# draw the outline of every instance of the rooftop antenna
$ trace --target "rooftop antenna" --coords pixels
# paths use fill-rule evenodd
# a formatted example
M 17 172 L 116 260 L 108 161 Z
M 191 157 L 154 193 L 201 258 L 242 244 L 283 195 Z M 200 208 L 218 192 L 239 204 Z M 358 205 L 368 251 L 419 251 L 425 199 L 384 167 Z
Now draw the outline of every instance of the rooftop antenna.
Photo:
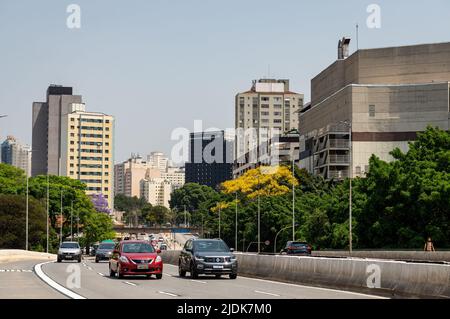
M 357 48 L 357 52 L 359 49 L 359 26 L 357 22 L 356 25 L 356 38 Z

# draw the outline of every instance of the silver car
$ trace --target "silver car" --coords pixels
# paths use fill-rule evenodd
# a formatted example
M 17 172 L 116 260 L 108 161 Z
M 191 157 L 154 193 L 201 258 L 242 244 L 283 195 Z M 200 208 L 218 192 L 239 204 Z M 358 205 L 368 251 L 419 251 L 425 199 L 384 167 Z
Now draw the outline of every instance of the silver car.
M 81 262 L 82 256 L 81 248 L 80 247 L 78 242 L 62 242 L 60 246 L 58 251 L 57 258 L 57 262 L 61 262 L 63 260 L 76 260 L 77 262 Z

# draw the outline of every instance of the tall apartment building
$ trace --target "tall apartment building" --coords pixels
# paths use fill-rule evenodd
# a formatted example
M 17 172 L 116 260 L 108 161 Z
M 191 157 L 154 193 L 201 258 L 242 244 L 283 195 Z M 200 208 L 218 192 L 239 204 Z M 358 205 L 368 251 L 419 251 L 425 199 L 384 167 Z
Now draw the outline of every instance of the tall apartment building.
M 174 188 L 178 188 L 182 187 L 185 183 L 185 172 L 184 168 L 174 167 L 168 167 L 166 171 L 161 173 L 161 178 L 171 183 L 174 187 Z
M 147 161 L 150 166 L 160 170 L 161 172 L 165 172 L 168 169 L 169 165 L 169 161 L 168 157 L 166 157 L 164 153 L 160 152 L 151 152 L 147 157 Z
M 214 188 L 216 188 L 223 182 L 232 179 L 233 155 L 233 141 L 226 136 L 224 131 L 217 131 L 213 132 L 198 132 L 190 134 L 189 157 L 189 162 L 185 164 L 186 183 L 196 183 Z
M 32 175 L 47 174 L 66 176 L 82 181 L 87 184 L 87 194 L 102 193 L 108 201 L 109 207 L 113 208 L 113 169 L 114 155 L 113 151 L 114 123 L 114 116 L 93 112 L 87 112 L 81 96 L 72 94 L 72 88 L 52 85 L 47 90 L 47 102 L 33 102 L 33 138 Z
M 142 179 L 149 178 L 161 178 L 161 171 L 153 166 L 138 155 L 132 154 L 131 158 L 124 162 L 115 165 L 114 168 L 115 173 L 114 174 L 115 195 L 119 194 L 123 194 L 129 197 L 141 197 L 140 183 Z
M 171 182 L 162 178 L 152 178 L 146 179 L 141 180 L 141 198 L 145 198 L 147 202 L 148 202 L 154 206 L 164 206 L 170 208 L 169 202 L 174 186 Z
M 235 127 L 237 130 L 235 144 L 235 157 L 236 161 L 233 173 L 234 176 L 238 176 L 245 171 L 244 167 L 255 164 L 258 160 L 251 160 L 249 154 L 253 151 L 259 149 L 261 144 L 266 143 L 273 137 L 298 128 L 298 112 L 303 106 L 305 95 L 290 91 L 289 84 L 289 80 L 263 79 L 253 81 L 252 88 L 248 91 L 237 94 L 235 102 Z
M 6 140 L 1 144 L 1 162 L 11 165 L 24 170 L 28 177 L 31 173 L 31 150 L 29 146 L 23 145 L 17 141 L 15 137 L 11 136 L 7 136 Z
M 350 176 L 361 176 L 367 172 L 369 157 L 374 154 L 386 161 L 392 160 L 390 153 L 396 146 L 405 151 L 408 147 L 408 142 L 415 139 L 417 133 L 426 129 L 427 125 L 436 126 L 449 131 L 450 77 L 450 43 L 429 44 L 373 49 L 358 50 L 350 56 L 344 54 L 349 41 L 339 41 L 339 59 L 311 80 L 311 102 L 300 111 L 299 120 L 299 130 L 302 136 L 301 141 L 300 165 L 310 171 L 328 178 L 344 178 Z

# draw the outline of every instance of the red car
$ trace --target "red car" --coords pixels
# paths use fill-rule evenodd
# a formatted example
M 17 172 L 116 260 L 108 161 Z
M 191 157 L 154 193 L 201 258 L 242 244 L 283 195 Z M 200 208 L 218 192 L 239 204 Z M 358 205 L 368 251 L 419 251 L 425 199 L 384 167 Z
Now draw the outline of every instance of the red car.
M 110 277 L 115 277 L 117 273 L 119 279 L 126 275 L 145 275 L 149 278 L 153 275 L 155 275 L 157 279 L 161 279 L 163 271 L 163 264 L 161 256 L 159 255 L 160 251 L 154 248 L 148 241 L 140 240 L 130 240 L 126 241 L 123 241 L 117 244 L 113 252 L 109 262 L 109 267 Z

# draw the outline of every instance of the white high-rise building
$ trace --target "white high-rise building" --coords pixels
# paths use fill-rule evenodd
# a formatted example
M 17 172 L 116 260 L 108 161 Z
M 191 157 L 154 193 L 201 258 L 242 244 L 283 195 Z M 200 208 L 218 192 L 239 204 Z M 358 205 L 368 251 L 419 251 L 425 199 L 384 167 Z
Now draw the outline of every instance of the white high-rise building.
M 147 160 L 148 164 L 154 168 L 158 169 L 162 172 L 166 171 L 169 165 L 169 161 L 168 157 L 166 157 L 164 153 L 160 152 L 152 152 L 147 156 Z
M 7 138 L 1 145 L 1 162 L 11 165 L 24 170 L 26 174 L 31 175 L 31 156 L 30 147 L 27 145 L 23 145 L 18 142 L 15 137 L 11 136 L 7 136 Z
M 173 190 L 173 185 L 168 181 L 162 178 L 154 178 L 150 179 L 145 179 L 141 180 L 141 198 L 145 198 L 147 202 L 148 202 L 154 206 L 164 206 L 170 208 L 169 202 L 172 190 Z

